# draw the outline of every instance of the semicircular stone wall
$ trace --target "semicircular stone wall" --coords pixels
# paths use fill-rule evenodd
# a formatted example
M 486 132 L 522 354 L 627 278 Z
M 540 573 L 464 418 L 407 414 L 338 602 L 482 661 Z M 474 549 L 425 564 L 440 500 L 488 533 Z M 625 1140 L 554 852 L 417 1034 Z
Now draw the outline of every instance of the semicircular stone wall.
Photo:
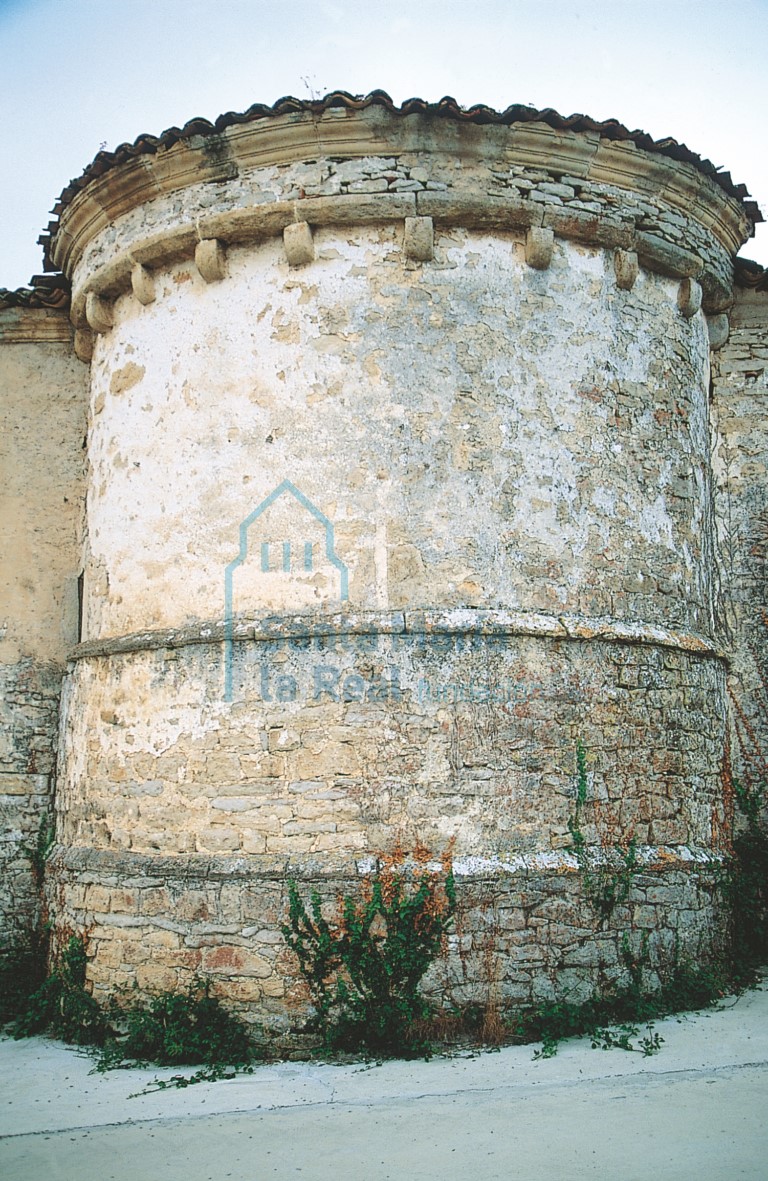
M 466 913 L 443 989 L 459 1000 L 481 997 L 488 908 L 494 908 L 499 985 L 508 1000 L 523 1000 L 619 971 L 616 931 L 651 932 L 659 958 L 680 947 L 712 949 L 719 919 L 696 868 L 717 855 L 727 816 L 720 783 L 726 670 L 714 636 L 708 395 L 710 319 L 724 306 L 740 219 L 738 204 L 692 168 L 584 135 L 501 128 L 458 127 L 373 111 L 332 117 L 325 152 L 308 147 L 306 115 L 234 130 L 219 148 L 220 177 L 199 181 L 191 142 L 136 167 L 133 160 L 82 190 L 64 213 L 57 247 L 71 272 L 80 355 L 92 354 L 83 643 L 75 650 L 63 697 L 58 849 L 52 868 L 62 915 L 90 933 L 91 977 L 99 992 L 138 980 L 142 987 L 172 987 L 200 969 L 217 976 L 221 993 L 278 1025 L 303 1003 L 279 934 L 287 877 L 341 889 L 398 841 L 453 849 Z M 596 850 L 637 842 L 643 871 L 609 925 L 595 922 L 571 847 L 577 742 L 586 746 L 590 781 L 579 824 Z

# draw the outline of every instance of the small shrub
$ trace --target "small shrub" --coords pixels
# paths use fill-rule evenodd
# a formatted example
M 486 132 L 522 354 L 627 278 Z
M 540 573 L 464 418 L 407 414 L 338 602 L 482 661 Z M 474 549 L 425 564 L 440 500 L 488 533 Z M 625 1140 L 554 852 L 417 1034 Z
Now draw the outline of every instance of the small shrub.
M 428 870 L 426 850 L 418 850 L 420 865 L 412 875 L 406 874 L 404 854 L 398 849 L 369 885 L 363 899 L 343 898 L 333 922 L 323 917 L 321 896 L 313 890 L 307 910 L 294 881 L 289 883 L 289 922 L 282 928 L 285 939 L 297 957 L 316 1012 L 315 1022 L 327 1049 L 365 1050 L 376 1056 L 413 1056 L 430 1051 L 425 1029 L 431 1008 L 418 991 L 422 978 L 439 953 L 455 911 L 455 886 L 449 857 L 444 863 L 442 875 Z
M 87 961 L 84 942 L 80 936 L 71 935 L 56 960 L 50 974 L 30 996 L 16 1019 L 12 1030 L 14 1037 L 20 1038 L 42 1033 L 48 1033 L 70 1044 L 83 1045 L 102 1045 L 107 1035 L 108 1027 L 104 1014 L 85 986 L 86 965 Z
M 98 1069 L 102 1071 L 126 1065 L 201 1066 L 206 1068 L 189 1081 L 213 1080 L 222 1077 L 228 1068 L 245 1069 L 255 1055 L 246 1026 L 224 1008 L 216 997 L 211 996 L 209 981 L 196 979 L 186 992 L 163 992 L 149 1001 L 112 1010 L 113 1021 L 124 1029 L 124 1034 L 108 1040 L 99 1058 Z

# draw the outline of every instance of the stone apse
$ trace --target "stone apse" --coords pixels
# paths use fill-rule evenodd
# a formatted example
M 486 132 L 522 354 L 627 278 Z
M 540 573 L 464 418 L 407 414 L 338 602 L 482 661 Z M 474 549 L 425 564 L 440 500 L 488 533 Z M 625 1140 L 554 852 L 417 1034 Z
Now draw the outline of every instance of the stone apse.
M 2 669 L 9 689 L 8 799 L 21 833 L 53 802 L 56 828 L 45 893 L 55 926 L 85 933 L 94 993 L 180 987 L 204 971 L 225 999 L 278 1032 L 296 1021 L 306 1003 L 280 932 L 289 878 L 329 896 L 352 889 L 395 844 L 453 851 L 462 914 L 428 988 L 453 1002 L 482 1001 L 491 985 L 505 1004 L 581 990 L 621 973 L 620 931 L 657 957 L 712 954 L 723 932 L 710 871 L 728 847 L 732 804 L 727 786 L 728 677 L 737 675 L 757 583 L 722 562 L 722 522 L 734 506 L 744 524 L 736 551 L 751 554 L 751 524 L 765 509 L 759 406 L 764 404 L 765 294 L 734 284 L 734 256 L 760 217 L 743 188 L 683 147 L 578 116 L 412 102 L 400 109 L 378 93 L 259 107 L 103 152 L 63 193 L 44 243 L 54 287 L 0 302 L 0 361 L 37 391 L 7 411 L 26 424 L 16 490 L 39 546 L 9 574 L 18 590 Z M 596 857 L 637 845 L 630 897 L 598 922 L 572 852 L 577 743 L 586 748 L 588 785 L 580 826 Z M 14 882 L 27 888 L 17 843 Z

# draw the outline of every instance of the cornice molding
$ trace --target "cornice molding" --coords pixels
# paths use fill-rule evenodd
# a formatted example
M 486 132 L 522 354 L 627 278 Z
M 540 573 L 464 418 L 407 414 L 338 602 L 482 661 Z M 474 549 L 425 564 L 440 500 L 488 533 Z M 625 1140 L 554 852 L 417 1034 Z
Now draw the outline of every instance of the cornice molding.
M 652 197 L 701 225 L 732 256 L 751 232 L 752 222 L 745 203 L 691 163 L 642 149 L 632 140 L 605 139 L 596 131 L 554 128 L 545 122 L 485 124 L 417 114 L 407 117 L 375 104 L 358 110 L 331 106 L 318 114 L 305 110 L 229 126 L 220 132 L 177 139 L 149 154 L 132 155 L 84 183 L 64 205 L 50 245 L 50 260 L 81 288 L 87 285 L 98 294 L 108 296 L 128 289 L 130 265 L 160 266 L 190 255 L 201 238 L 215 238 L 227 244 L 248 242 L 279 234 L 295 220 L 315 225 L 366 223 L 427 214 L 439 223 L 505 229 L 530 225 L 543 216 L 552 219 L 556 235 L 579 239 L 578 226 L 617 222 L 626 228 L 624 249 L 634 249 L 632 217 L 622 214 L 620 199 L 610 217 L 574 218 L 578 211 L 553 204 L 542 209 L 530 201 L 487 193 L 476 179 L 446 192 L 351 194 L 308 196 L 299 202 L 265 198 L 259 187 L 258 170 L 327 159 L 352 159 L 374 156 L 432 159 L 439 169 L 439 157 L 487 168 L 540 168 L 626 191 L 628 200 Z M 180 223 L 144 236 L 135 228 L 125 230 L 125 242 L 98 266 L 83 263 L 88 275 L 75 275 L 93 242 L 138 207 L 195 187 Z M 678 277 L 693 277 L 704 265 L 701 260 L 675 272 Z M 210 206 L 211 184 L 217 184 L 218 208 Z M 74 323 L 82 324 L 82 307 L 74 309 Z M 253 201 L 248 201 L 248 181 L 253 181 Z

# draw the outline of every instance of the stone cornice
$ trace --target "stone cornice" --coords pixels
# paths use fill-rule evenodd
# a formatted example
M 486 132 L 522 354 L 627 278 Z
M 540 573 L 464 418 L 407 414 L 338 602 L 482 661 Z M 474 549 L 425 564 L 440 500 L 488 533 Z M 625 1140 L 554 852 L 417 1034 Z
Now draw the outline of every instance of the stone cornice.
M 160 886 L 166 881 L 224 883 L 298 880 L 341 879 L 356 880 L 378 872 L 377 858 L 337 854 L 320 858 L 305 854 L 301 858 L 263 854 L 245 856 L 194 854 L 156 854 L 78 846 L 58 845 L 48 859 L 48 871 L 54 882 L 62 877 L 108 885 L 117 883 L 123 888 Z M 522 876 L 579 872 L 578 860 L 571 852 L 564 850 L 543 850 L 526 854 L 511 853 L 507 856 L 467 856 L 453 858 L 453 872 L 457 878 L 497 880 L 513 874 Z M 638 863 L 646 873 L 700 872 L 702 868 L 722 864 L 723 856 L 711 850 L 683 845 L 643 845 L 636 848 Z M 112 926 L 143 927 L 158 925 L 182 931 L 186 928 L 171 917 L 121 914 L 104 916 Z M 595 851 L 595 863 L 609 863 L 610 854 L 600 847 L 587 846 Z M 436 861 L 431 868 L 438 873 L 442 863 Z
M 393 612 L 350 612 L 331 615 L 284 615 L 275 613 L 259 618 L 237 618 L 231 626 L 231 638 L 238 642 L 263 642 L 301 645 L 306 639 L 328 644 L 348 641 L 354 636 L 377 635 L 398 637 L 400 641 L 429 644 L 430 639 L 452 636 L 472 636 L 493 637 L 516 636 L 558 640 L 591 641 L 663 647 L 727 661 L 727 655 L 712 640 L 698 633 L 668 628 L 640 621 L 625 621 L 569 615 L 558 616 L 535 612 L 448 608 Z M 76 646 L 69 655 L 73 661 L 161 649 L 220 643 L 228 636 L 224 621 L 212 621 L 178 628 L 150 630 L 86 641 Z
M 24 306 L 8 306 L 0 309 L 0 344 L 21 343 L 71 342 L 73 334 L 72 329 L 66 309 L 62 310 Z
M 550 217 L 556 235 L 601 245 L 601 227 L 618 224 L 624 235 L 621 247 L 638 251 L 644 266 L 680 277 L 701 274 L 707 296 L 706 262 L 694 255 L 682 269 L 679 261 L 664 271 L 651 251 L 643 251 L 643 235 L 622 211 L 621 192 L 631 201 L 653 198 L 707 230 L 727 255 L 732 256 L 751 232 L 753 220 L 744 202 L 690 162 L 640 148 L 634 140 L 605 138 L 598 130 L 573 130 L 540 122 L 489 124 L 457 121 L 425 114 L 403 115 L 376 105 L 356 110 L 333 106 L 316 113 L 305 110 L 228 126 L 215 134 L 189 136 L 145 154 L 131 155 L 88 180 L 63 207 L 50 247 L 51 262 L 72 279 L 94 239 L 139 207 L 196 186 L 201 195 L 190 194 L 189 208 L 176 224 L 142 237 L 138 230 L 126 231 L 108 256 L 76 277 L 73 322 L 83 324 L 84 287 L 109 296 L 127 290 L 131 259 L 151 268 L 189 257 L 200 238 L 217 238 L 226 245 L 256 241 L 279 233 L 294 220 L 316 225 L 382 223 L 415 214 L 435 217 L 441 224 L 515 230 Z M 374 156 L 429 160 L 439 169 L 441 159 L 487 170 L 516 168 L 540 169 L 617 189 L 616 209 L 609 216 L 573 217 L 578 212 L 555 205 L 540 207 L 515 195 L 495 195 L 475 181 L 449 191 L 308 196 L 298 201 L 282 201 L 279 194 L 248 193 L 247 182 L 257 171 L 324 159 L 357 159 Z M 209 203 L 211 182 L 217 185 L 215 206 Z
M 458 124 L 463 129 L 470 126 L 515 128 L 519 132 L 532 122 L 558 133 L 569 132 L 597 142 L 625 144 L 646 154 L 684 163 L 707 177 L 727 194 L 743 203 L 745 212 L 753 223 L 762 220 L 759 209 L 743 185 L 734 184 L 731 176 L 670 137 L 657 141 L 640 130 L 631 130 L 614 119 L 598 121 L 581 114 L 563 116 L 551 108 L 539 109 L 516 103 L 500 112 L 479 103 L 465 109 L 449 96 L 433 104 L 414 97 L 398 108 L 386 92 L 377 89 L 366 96 L 355 96 L 342 91 L 331 92 L 321 99 L 302 100 L 291 97 L 282 98 L 272 106 L 255 103 L 243 113 L 228 112 L 212 122 L 201 118 L 192 119 L 181 128 L 171 127 L 158 136 L 142 134 L 132 143 L 124 143 L 113 151 L 101 150 L 79 178 L 72 181 L 62 193 L 53 213 L 60 215 L 81 191 L 111 171 L 132 161 L 168 153 L 179 144 L 203 146 L 211 163 L 221 171 L 227 172 L 227 161 L 221 159 L 221 143 L 238 129 L 256 124 L 268 125 L 276 120 L 303 119 L 317 125 L 331 117 L 343 120 L 355 115 L 367 115 L 375 119 L 378 112 L 394 118 Z M 58 222 L 52 222 L 40 240 L 46 249 L 49 264 L 51 243 L 59 231 Z

